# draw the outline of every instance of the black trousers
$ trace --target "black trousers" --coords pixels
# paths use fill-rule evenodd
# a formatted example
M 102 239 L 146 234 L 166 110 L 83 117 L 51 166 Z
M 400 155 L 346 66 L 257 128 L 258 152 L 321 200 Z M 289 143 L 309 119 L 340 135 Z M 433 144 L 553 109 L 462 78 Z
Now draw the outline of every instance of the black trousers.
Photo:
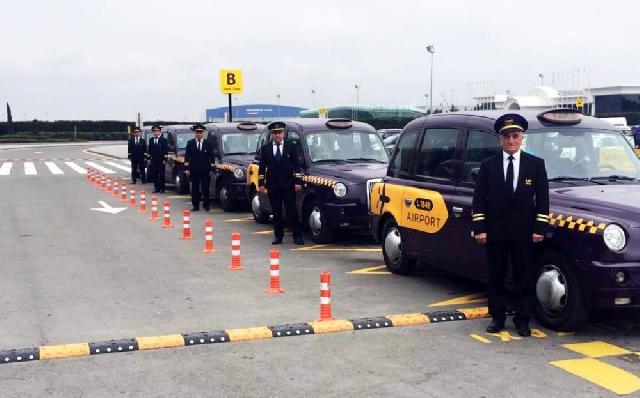
M 135 159 L 131 158 L 131 177 L 132 183 L 136 183 L 139 176 L 143 184 L 146 182 L 145 168 L 145 164 L 144 160 L 140 159 Z
M 154 184 L 155 191 L 164 192 L 165 190 L 165 164 L 161 161 L 152 162 L 150 166 L 151 170 L 151 178 Z
M 284 234 L 284 223 L 282 211 L 283 202 L 285 206 L 287 219 L 288 223 L 292 229 L 294 238 L 295 237 L 301 236 L 301 230 L 298 222 L 296 202 L 296 193 L 293 185 L 285 187 L 280 186 L 268 187 L 268 196 L 273 214 L 273 218 L 274 234 L 276 238 L 283 238 Z
M 192 204 L 194 208 L 199 208 L 200 201 L 202 198 L 203 205 L 205 208 L 209 208 L 209 198 L 210 176 L 208 172 L 203 173 L 190 173 L 191 189 Z
M 533 285 L 532 242 L 521 242 L 505 241 L 507 242 L 487 243 L 486 247 L 489 272 L 489 283 L 488 302 L 490 315 L 495 319 L 501 321 L 505 319 L 506 304 L 510 299 L 505 287 L 505 279 L 510 259 L 512 266 L 512 274 L 515 294 L 512 298 L 512 303 L 515 313 L 514 321 L 525 323 L 529 321 L 531 300 L 533 293 Z

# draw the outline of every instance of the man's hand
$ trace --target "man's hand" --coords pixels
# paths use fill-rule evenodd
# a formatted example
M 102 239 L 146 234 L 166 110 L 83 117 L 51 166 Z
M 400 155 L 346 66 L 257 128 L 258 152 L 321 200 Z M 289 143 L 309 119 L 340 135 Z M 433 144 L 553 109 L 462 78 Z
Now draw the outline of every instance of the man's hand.
M 542 241 L 544 239 L 544 235 L 535 234 L 535 232 L 532 236 L 532 237 L 534 243 L 538 243 Z
M 298 192 L 302 190 L 302 185 L 295 184 L 297 185 L 294 185 L 295 192 Z
M 259 192 L 265 194 L 267 194 L 268 191 L 267 190 L 264 186 L 260 186 L 262 187 L 259 187 Z
M 479 233 L 481 234 L 476 234 L 474 237 L 478 243 L 482 244 L 486 244 L 487 240 L 487 233 Z
M 213 171 L 209 171 L 209 176 L 212 177 L 213 175 Z

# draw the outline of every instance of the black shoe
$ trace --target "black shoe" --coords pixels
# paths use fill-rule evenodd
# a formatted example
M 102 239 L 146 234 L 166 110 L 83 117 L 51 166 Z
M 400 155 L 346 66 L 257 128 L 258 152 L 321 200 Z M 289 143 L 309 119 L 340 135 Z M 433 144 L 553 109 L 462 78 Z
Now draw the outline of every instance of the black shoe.
M 208 212 L 210 211 L 210 207 L 207 205 L 208 206 L 203 206 L 204 211 Z
M 192 212 L 199 211 L 199 208 L 197 207 L 193 207 L 191 210 Z
M 272 245 L 277 245 L 282 244 L 283 239 L 281 238 L 276 238 L 272 241 Z
M 297 236 L 295 237 L 294 238 L 294 244 L 299 245 L 303 245 L 305 244 L 302 238 L 303 237 Z
M 523 321 L 518 322 L 514 321 L 518 335 L 522 337 L 527 337 L 531 336 L 531 331 L 529 327 L 528 322 L 521 322 Z
M 160 191 L 155 190 L 153 191 L 151 192 L 153 193 L 157 193 Z
M 487 326 L 486 331 L 488 333 L 497 333 L 504 329 L 504 321 L 502 321 L 492 320 L 490 324 Z

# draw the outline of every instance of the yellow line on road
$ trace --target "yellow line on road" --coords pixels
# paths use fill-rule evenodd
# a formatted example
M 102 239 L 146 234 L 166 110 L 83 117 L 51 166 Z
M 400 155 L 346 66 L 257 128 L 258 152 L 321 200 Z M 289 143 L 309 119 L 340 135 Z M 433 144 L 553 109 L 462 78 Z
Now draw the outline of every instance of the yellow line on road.
M 381 252 L 381 248 L 359 247 L 340 247 L 333 245 L 315 245 L 291 250 L 298 251 L 335 251 L 342 252 L 340 251 L 361 252 Z
M 588 357 L 597 358 L 611 356 L 631 354 L 632 352 L 628 350 L 603 341 L 592 341 L 594 342 L 564 344 L 563 347 L 572 351 L 579 353 Z
M 624 395 L 633 393 L 640 390 L 640 378 L 620 368 L 608 364 L 593 358 L 583 358 L 579 359 L 563 360 L 550 362 L 550 364 L 562 369 L 589 382 L 593 383 L 617 394 Z
M 491 344 L 491 341 L 479 335 L 475 334 L 470 334 L 470 338 L 471 337 L 482 343 L 487 344 Z
M 448 306 L 453 305 L 460 305 L 472 303 L 485 302 L 487 301 L 485 293 L 477 293 L 463 296 L 438 302 L 428 305 L 428 307 Z
M 377 271 L 382 269 L 386 269 L 386 265 L 382 265 L 359 269 L 348 272 L 345 273 L 350 274 L 357 274 L 364 275 L 362 274 L 371 275 L 389 275 L 392 273 L 388 271 Z
M 254 220 L 253 216 L 248 216 L 250 217 L 238 218 L 223 220 L 226 222 L 247 222 L 254 221 Z

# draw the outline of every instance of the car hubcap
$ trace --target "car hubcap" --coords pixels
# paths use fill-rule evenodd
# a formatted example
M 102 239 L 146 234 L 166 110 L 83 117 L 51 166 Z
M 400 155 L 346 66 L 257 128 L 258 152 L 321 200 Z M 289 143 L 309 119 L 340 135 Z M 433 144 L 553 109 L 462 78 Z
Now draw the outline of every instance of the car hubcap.
M 220 191 L 220 201 L 224 203 L 227 203 L 228 199 L 228 192 L 226 188 L 227 187 L 222 187 Z
M 251 204 L 252 212 L 255 214 L 253 215 L 259 216 L 261 215 L 261 211 L 259 197 L 257 193 L 255 194 L 254 194 Z
M 176 175 L 175 180 L 175 185 L 178 187 L 180 187 L 181 180 L 179 175 Z
M 318 207 L 314 207 L 311 212 L 309 216 L 309 227 L 313 234 L 317 236 L 318 235 L 319 235 L 322 227 L 321 214 L 320 210 Z
M 397 264 L 400 261 L 402 253 L 401 242 L 401 237 L 397 228 L 391 227 L 387 233 L 384 243 L 384 249 L 387 257 L 393 264 Z
M 556 315 L 562 312 L 566 308 L 567 302 L 567 286 L 566 279 L 560 268 L 554 265 L 546 265 L 541 271 L 538 276 L 536 284 L 536 293 L 538 302 L 543 310 L 550 315 Z

